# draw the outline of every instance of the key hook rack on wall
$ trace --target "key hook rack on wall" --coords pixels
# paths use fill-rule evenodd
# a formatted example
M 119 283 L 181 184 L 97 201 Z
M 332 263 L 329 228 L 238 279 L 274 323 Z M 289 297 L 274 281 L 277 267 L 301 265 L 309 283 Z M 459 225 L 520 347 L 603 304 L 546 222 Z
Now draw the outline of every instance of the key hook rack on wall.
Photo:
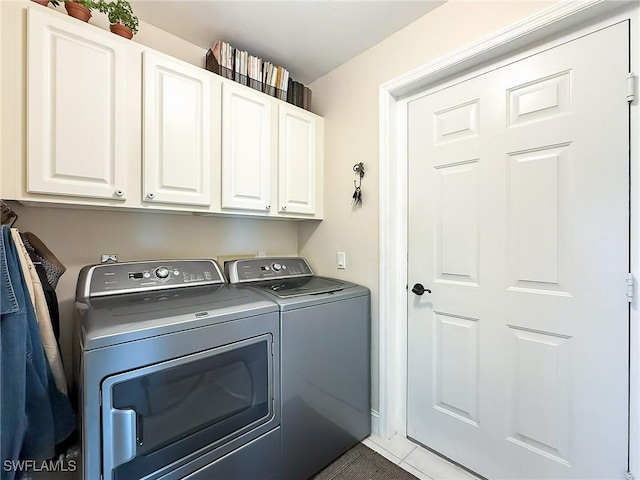
M 363 162 L 354 165 L 353 170 L 360 178 L 354 181 L 354 186 L 355 190 L 352 196 L 352 204 L 358 206 L 362 206 L 362 194 L 361 189 L 362 179 L 365 175 L 365 171 Z

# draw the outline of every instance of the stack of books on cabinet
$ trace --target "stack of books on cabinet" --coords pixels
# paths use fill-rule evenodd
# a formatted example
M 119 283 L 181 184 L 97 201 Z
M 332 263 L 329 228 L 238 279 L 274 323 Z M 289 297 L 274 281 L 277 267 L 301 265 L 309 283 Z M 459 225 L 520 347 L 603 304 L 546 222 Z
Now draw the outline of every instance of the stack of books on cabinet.
M 227 42 L 217 41 L 206 53 L 206 69 L 217 74 L 308 110 L 311 108 L 311 90 L 301 83 L 290 78 L 289 71 L 281 66 L 277 66 L 258 57 L 233 47 Z

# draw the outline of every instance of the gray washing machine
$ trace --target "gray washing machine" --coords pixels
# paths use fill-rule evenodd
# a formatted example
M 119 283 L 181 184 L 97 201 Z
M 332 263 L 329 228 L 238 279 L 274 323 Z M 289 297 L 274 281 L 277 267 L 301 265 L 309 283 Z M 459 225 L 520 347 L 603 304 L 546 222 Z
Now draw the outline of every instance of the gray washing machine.
M 335 279 L 316 276 L 304 258 L 283 257 L 234 260 L 226 264 L 225 269 L 230 282 L 247 286 L 275 301 L 280 306 L 281 352 L 281 402 L 282 480 L 304 480 L 315 474 L 369 434 L 371 429 L 370 394 L 371 390 L 370 357 L 370 292 L 366 287 Z
M 76 304 L 77 320 L 74 372 L 79 391 L 82 433 L 83 478 L 109 480 L 173 479 L 280 480 L 280 427 L 279 314 L 277 305 L 254 292 L 227 284 L 219 267 L 213 260 L 164 260 L 88 266 L 82 269 L 78 280 Z

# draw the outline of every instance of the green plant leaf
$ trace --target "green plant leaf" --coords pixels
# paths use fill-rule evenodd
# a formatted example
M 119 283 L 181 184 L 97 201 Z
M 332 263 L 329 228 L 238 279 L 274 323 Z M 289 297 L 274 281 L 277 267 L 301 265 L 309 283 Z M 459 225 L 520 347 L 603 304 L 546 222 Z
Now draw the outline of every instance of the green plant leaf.
M 134 34 L 137 33 L 139 23 L 138 19 L 134 14 L 129 2 L 125 0 L 115 0 L 108 2 L 104 0 L 95 0 L 95 8 L 99 10 L 102 13 L 106 14 L 111 24 L 112 23 L 120 23 L 131 29 Z M 92 0 L 82 0 L 85 1 L 94 1 Z

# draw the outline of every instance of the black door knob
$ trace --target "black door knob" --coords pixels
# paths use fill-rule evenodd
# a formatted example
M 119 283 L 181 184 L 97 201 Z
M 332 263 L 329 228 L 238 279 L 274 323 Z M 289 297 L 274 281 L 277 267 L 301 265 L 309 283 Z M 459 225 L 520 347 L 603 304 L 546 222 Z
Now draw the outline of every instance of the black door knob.
M 432 293 L 430 289 L 426 289 L 422 284 L 418 283 L 417 283 L 412 287 L 412 292 L 417 295 L 422 295 L 426 292 L 430 294 Z

